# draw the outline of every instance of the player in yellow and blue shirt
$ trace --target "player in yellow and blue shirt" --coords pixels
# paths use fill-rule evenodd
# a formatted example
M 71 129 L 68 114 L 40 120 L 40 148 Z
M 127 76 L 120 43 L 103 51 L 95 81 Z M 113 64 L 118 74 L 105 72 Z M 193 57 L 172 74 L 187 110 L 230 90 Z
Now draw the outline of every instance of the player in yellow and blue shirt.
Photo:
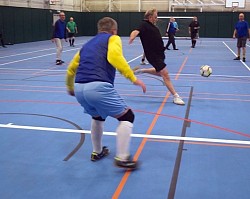
M 86 113 L 92 116 L 91 135 L 93 150 L 91 156 L 91 160 L 94 161 L 98 160 L 109 154 L 109 149 L 102 145 L 103 124 L 107 116 L 115 117 L 119 122 L 117 130 L 117 150 L 115 160 L 115 165 L 119 167 L 131 169 L 137 169 L 138 164 L 130 158 L 129 148 L 130 138 L 132 131 L 134 119 L 134 113 L 126 104 L 114 88 L 114 82 L 116 70 L 118 70 L 123 76 L 127 78 L 133 83 L 141 87 L 144 93 L 146 92 L 146 88 L 143 82 L 136 77 L 125 59 L 123 55 L 121 39 L 117 34 L 117 22 L 108 16 L 98 21 L 98 34 L 84 45 L 81 49 L 74 57 L 68 67 L 66 79 L 67 88 L 70 95 L 75 95 L 78 101 L 84 109 Z

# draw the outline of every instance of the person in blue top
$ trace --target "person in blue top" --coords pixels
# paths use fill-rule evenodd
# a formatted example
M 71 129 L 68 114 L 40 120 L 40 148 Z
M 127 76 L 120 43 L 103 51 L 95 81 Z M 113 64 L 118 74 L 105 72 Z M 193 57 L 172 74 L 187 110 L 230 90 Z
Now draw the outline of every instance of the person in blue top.
M 237 39 L 237 44 L 238 52 L 237 57 L 233 60 L 240 60 L 241 48 L 242 48 L 243 53 L 243 57 L 242 61 L 245 62 L 246 60 L 246 56 L 245 58 L 246 52 L 246 42 L 248 37 L 249 39 L 250 33 L 249 26 L 248 22 L 244 20 L 244 15 L 245 14 L 241 13 L 239 15 L 239 21 L 236 23 L 235 28 L 233 35 L 234 40 L 236 37 Z
M 170 50 L 169 47 L 171 43 L 173 47 L 173 50 L 179 50 L 176 48 L 175 39 L 176 28 L 174 24 L 175 20 L 173 17 L 171 17 L 169 22 L 168 25 L 166 32 L 166 34 L 169 38 L 168 42 L 165 48 L 165 49 Z
M 110 152 L 108 147 L 102 145 L 102 139 L 104 123 L 107 117 L 109 116 L 117 119 L 119 123 L 116 131 L 117 135 L 117 149 L 114 164 L 118 167 L 132 170 L 138 168 L 138 162 L 132 159 L 129 149 L 132 130 L 135 117 L 132 110 L 119 95 L 114 86 L 115 75 L 117 70 L 125 77 L 130 80 L 133 84 L 141 87 L 144 93 L 146 92 L 146 86 L 141 80 L 137 78 L 124 57 L 122 50 L 122 44 L 121 39 L 117 34 L 118 29 L 117 22 L 113 19 L 109 17 L 104 17 L 98 21 L 97 28 L 99 33 L 86 43 L 83 46 L 75 55 L 69 65 L 67 70 L 66 81 L 67 89 L 69 94 L 76 97 L 77 100 L 84 109 L 84 111 L 92 117 L 91 122 L 91 138 L 93 149 L 91 156 L 91 161 L 97 161 L 107 156 Z
M 66 30 L 67 30 L 66 27 L 65 16 L 64 12 L 60 12 L 59 15 L 59 19 L 55 22 L 54 27 L 52 39 L 52 42 L 55 42 L 57 50 L 56 51 L 56 65 L 60 65 L 64 63 L 64 61 L 62 61 L 61 56 L 63 48 L 63 41 L 64 39 L 67 43 Z

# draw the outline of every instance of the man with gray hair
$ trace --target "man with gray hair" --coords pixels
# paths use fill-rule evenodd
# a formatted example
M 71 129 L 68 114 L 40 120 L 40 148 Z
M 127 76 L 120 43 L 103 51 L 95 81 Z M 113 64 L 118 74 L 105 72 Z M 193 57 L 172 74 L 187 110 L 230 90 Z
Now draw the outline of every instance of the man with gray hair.
M 63 62 L 61 56 L 63 49 L 63 38 L 67 43 L 66 33 L 66 29 L 65 14 L 64 12 L 60 12 L 59 15 L 59 19 L 55 22 L 54 27 L 52 38 L 52 42 L 55 42 L 56 46 L 56 65 L 60 65 L 64 63 L 64 60 Z
M 140 27 L 135 30 L 131 32 L 130 37 L 129 44 L 131 44 L 135 38 L 139 35 L 141 40 L 146 57 L 148 61 L 153 67 L 154 68 L 149 68 L 137 69 L 135 70 L 135 74 L 147 73 L 154 75 L 161 76 L 163 79 L 168 89 L 174 97 L 173 102 L 174 103 L 178 105 L 185 105 L 184 101 L 183 101 L 175 90 L 170 79 L 166 65 L 164 61 L 165 59 L 165 55 L 164 50 L 165 50 L 163 41 L 159 30 L 155 25 L 157 21 L 157 11 L 156 9 L 152 9 L 145 12 L 144 19 L 139 26 Z
M 116 71 L 117 70 L 134 84 L 140 86 L 144 92 L 146 92 L 146 88 L 143 82 L 136 77 L 124 57 L 122 51 L 122 45 L 120 37 L 117 34 L 117 25 L 116 21 L 108 17 L 104 17 L 98 21 L 98 34 L 84 45 L 81 49 L 74 57 L 67 70 L 66 83 L 69 95 L 75 95 L 78 101 L 84 109 L 86 113 L 92 117 L 91 130 L 91 137 L 93 149 L 91 156 L 91 161 L 97 161 L 103 158 L 109 154 L 109 150 L 106 146 L 102 146 L 103 127 L 105 119 L 109 116 L 115 118 L 120 122 L 116 131 L 117 135 L 117 150 L 114 164 L 119 167 L 127 169 L 135 169 L 138 167 L 138 163 L 132 160 L 129 151 L 130 138 L 132 131 L 134 119 L 135 117 L 133 111 L 126 104 L 114 88 L 114 82 Z

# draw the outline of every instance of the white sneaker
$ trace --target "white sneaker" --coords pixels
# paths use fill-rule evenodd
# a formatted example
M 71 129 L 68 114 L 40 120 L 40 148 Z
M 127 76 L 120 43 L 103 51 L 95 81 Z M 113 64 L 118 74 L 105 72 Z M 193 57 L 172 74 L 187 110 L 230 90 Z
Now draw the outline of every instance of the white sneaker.
M 173 102 L 174 104 L 181 105 L 185 105 L 185 102 L 178 96 L 179 97 L 174 97 Z

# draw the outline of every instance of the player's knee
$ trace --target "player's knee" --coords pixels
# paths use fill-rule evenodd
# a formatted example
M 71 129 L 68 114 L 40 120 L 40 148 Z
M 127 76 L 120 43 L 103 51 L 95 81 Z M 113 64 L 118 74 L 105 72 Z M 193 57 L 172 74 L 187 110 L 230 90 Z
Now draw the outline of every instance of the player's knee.
M 118 118 L 116 118 L 120 121 L 127 121 L 133 123 L 135 118 L 135 116 L 132 110 L 130 109 L 126 112 L 128 113 L 126 113 L 122 116 Z
M 100 116 L 96 117 L 92 117 L 92 119 L 99 121 L 105 121 L 105 119 L 104 119 Z

